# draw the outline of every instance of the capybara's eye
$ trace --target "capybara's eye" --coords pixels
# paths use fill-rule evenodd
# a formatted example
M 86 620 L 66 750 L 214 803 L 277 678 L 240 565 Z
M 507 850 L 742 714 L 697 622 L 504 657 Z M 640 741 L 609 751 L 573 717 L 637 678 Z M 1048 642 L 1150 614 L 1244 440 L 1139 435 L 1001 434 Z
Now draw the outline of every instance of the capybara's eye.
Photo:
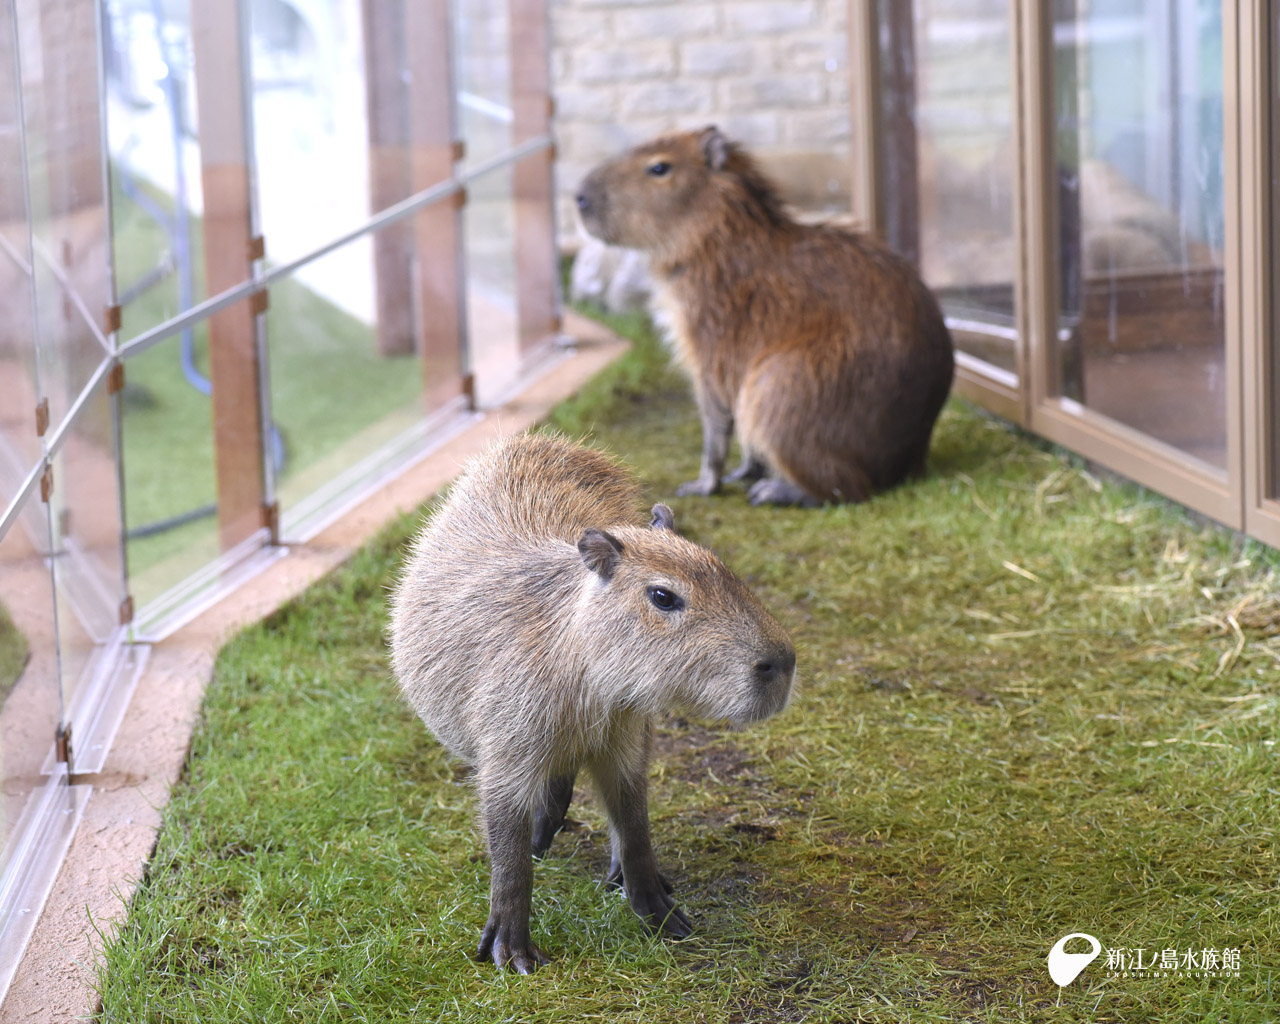
M 649 175 L 656 177 L 662 177 L 669 173 L 671 165 L 664 161 L 658 161 L 649 165 L 646 170 Z
M 660 610 L 666 612 L 678 610 L 683 607 L 684 603 L 680 597 L 670 590 L 659 586 L 650 586 L 647 591 L 650 601 Z

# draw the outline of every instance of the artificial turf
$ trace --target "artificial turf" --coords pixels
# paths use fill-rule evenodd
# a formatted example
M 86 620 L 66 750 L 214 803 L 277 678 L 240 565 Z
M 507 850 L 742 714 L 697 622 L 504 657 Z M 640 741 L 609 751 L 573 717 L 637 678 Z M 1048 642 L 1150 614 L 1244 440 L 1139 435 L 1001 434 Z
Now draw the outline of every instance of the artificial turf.
M 534 938 L 555 960 L 531 978 L 504 974 L 469 959 L 486 916 L 488 871 L 474 825 L 474 799 L 438 745 L 399 700 L 384 656 L 387 592 L 417 517 L 399 521 L 333 575 L 223 649 L 189 758 L 127 921 L 106 949 L 99 976 L 105 1021 L 771 1022 L 776 1021 L 1268 1021 L 1280 1014 L 1276 744 L 1280 686 L 1280 613 L 1274 552 L 1194 519 L 1163 500 L 1092 474 L 1082 463 L 956 401 L 943 413 L 926 477 L 860 505 L 799 511 L 749 507 L 736 489 L 714 499 L 673 499 L 676 484 L 697 474 L 699 432 L 691 401 L 640 319 L 618 324 L 638 339 L 634 351 L 558 410 L 552 424 L 623 455 L 691 538 L 715 548 L 757 591 L 798 642 L 800 684 L 789 710 L 744 732 L 672 719 L 660 722 L 650 801 L 658 856 L 697 932 L 681 944 L 647 938 L 621 897 L 599 886 L 609 858 L 600 810 L 581 789 L 569 814 L 580 821 L 535 869 Z M 1076 930 L 1097 935 L 1105 950 L 1240 950 L 1233 976 L 1108 977 L 1106 953 L 1065 989 L 1049 980 L 1045 958 L 1056 939 Z

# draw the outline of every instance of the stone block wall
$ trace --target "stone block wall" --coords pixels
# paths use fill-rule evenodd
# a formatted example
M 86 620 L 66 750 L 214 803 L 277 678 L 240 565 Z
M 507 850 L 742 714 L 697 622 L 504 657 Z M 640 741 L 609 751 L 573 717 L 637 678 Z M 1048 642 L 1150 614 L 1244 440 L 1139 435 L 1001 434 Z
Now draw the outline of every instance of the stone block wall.
M 578 231 L 572 203 L 573 188 L 596 163 L 631 145 L 664 132 L 697 128 L 713 123 L 761 154 L 798 206 L 847 210 L 850 116 L 848 103 L 847 0 L 551 0 L 553 86 L 556 104 L 558 214 L 562 240 L 570 244 Z

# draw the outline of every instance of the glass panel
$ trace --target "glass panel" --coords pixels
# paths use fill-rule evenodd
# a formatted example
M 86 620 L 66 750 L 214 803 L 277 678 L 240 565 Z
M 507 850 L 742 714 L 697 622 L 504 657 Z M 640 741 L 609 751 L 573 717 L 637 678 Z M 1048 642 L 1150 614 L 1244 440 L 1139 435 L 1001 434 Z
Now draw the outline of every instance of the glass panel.
M 510 148 L 512 116 L 510 93 L 510 52 L 508 0 L 451 0 L 458 129 L 465 144 L 465 167 L 492 157 Z
M 397 437 L 424 417 L 421 362 L 415 355 L 385 355 L 380 351 L 372 281 L 373 240 L 366 236 L 303 268 L 297 276 L 272 286 L 267 321 L 274 423 L 270 432 L 270 456 L 274 462 L 282 512 L 295 511 L 300 501 Z
M 1057 156 L 1060 171 L 1062 298 L 1060 333 L 1061 393 L 1223 470 L 1226 463 L 1224 292 L 1223 93 L 1221 4 L 1215 0 L 1129 0 L 1104 5 L 1064 2 L 1057 4 L 1055 30 L 1055 98 L 1057 106 Z
M 124 461 L 130 588 L 139 609 L 219 555 L 211 400 L 195 382 L 208 376 L 207 331 L 203 323 L 193 331 L 193 376 L 186 373 L 182 338 L 171 338 L 128 362 L 122 401 Z
M 253 112 L 261 222 L 271 260 L 282 262 L 301 256 L 366 221 L 371 214 L 411 194 L 405 142 L 405 87 L 402 0 L 343 0 L 321 4 L 286 3 L 281 0 L 251 0 Z M 366 83 L 366 64 L 374 77 Z M 340 261 L 329 266 L 339 274 Z
M 122 308 L 122 342 L 188 309 L 203 298 L 202 195 L 190 27 L 185 5 L 133 4 L 111 0 L 104 19 L 108 107 L 108 129 L 112 184 L 114 251 L 119 301 Z M 194 334 L 188 330 L 175 354 L 192 386 L 208 394 L 208 380 L 194 368 Z
M 41 445 L 35 430 L 35 410 L 39 398 L 32 289 L 29 212 L 26 205 L 25 168 L 21 129 L 20 79 L 14 58 L 16 29 L 10 4 L 0 5 L 0 301 L 4 302 L 0 316 L 0 508 L 6 506 L 41 455 Z
M 518 333 L 514 225 L 513 173 L 510 167 L 491 172 L 468 186 L 468 201 L 464 211 L 464 232 L 468 273 L 466 284 L 466 304 L 471 368 L 475 376 L 477 401 L 481 405 L 490 405 L 515 383 L 521 368 Z
M 119 629 L 120 605 L 124 590 L 114 421 L 105 381 L 96 388 L 54 460 L 54 487 L 50 501 L 53 536 L 53 566 L 57 587 L 60 664 L 63 694 L 71 707 L 77 688 L 88 678 L 104 648 Z
M 100 146 L 101 130 L 98 84 L 98 48 L 94 6 L 71 0 L 49 0 L 38 7 L 23 4 L 19 20 L 22 48 L 23 109 L 32 222 L 33 273 L 36 285 L 41 386 L 50 404 L 51 423 L 57 426 L 107 354 L 101 335 L 105 311 L 110 303 L 107 225 Z
M 49 549 L 47 509 L 36 494 L 27 501 L 19 518 L 0 540 L 0 775 L 0 851 L 8 839 L 30 793 L 45 782 L 40 773 L 45 758 L 52 745 L 61 714 L 52 580 L 46 556 Z M 0 879 L 6 865 L 0 864 Z
M 917 0 L 910 6 L 882 1 L 880 5 L 882 58 L 884 80 L 889 238 L 895 249 L 916 256 L 926 281 L 934 288 L 954 331 L 957 347 L 1006 371 L 1015 372 L 1014 280 L 1016 261 L 1013 227 L 1013 102 L 1011 72 L 1010 10 L 1008 0 Z M 917 194 L 902 195 L 916 182 Z

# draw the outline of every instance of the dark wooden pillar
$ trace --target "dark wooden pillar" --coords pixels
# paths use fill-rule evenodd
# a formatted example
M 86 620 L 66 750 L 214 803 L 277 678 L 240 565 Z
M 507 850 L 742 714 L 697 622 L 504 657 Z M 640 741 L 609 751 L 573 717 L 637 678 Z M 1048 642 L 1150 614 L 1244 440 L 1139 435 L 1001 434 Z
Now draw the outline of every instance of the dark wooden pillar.
M 881 118 L 885 181 L 890 183 L 885 196 L 885 236 L 890 245 L 918 266 L 920 261 L 918 143 L 915 72 L 914 3 L 898 0 L 878 0 L 879 37 L 882 42 L 880 63 L 883 103 Z
M 428 206 L 412 219 L 417 258 L 418 326 L 427 409 L 433 411 L 464 392 L 464 323 L 460 258 L 462 234 L 461 217 L 462 196 Z M 410 181 L 415 192 L 451 178 L 461 149 L 455 141 L 453 86 L 448 0 L 411 0 L 405 4 L 405 37 L 408 42 L 409 93 Z
M 240 2 L 211 3 L 206 0 L 192 0 L 191 11 L 201 148 L 204 207 L 204 246 L 207 294 L 213 295 L 251 278 L 254 254 L 250 200 L 250 170 L 247 163 L 244 74 L 247 55 L 241 51 Z M 261 376 L 257 348 L 257 303 L 261 293 L 212 316 L 208 322 L 220 538 L 224 550 L 241 542 L 264 524 L 263 428 L 260 397 Z
M 370 204 L 373 214 L 406 198 L 412 192 L 407 147 L 404 14 L 402 4 L 396 0 L 362 0 L 370 181 Z M 373 234 L 377 342 L 379 352 L 385 356 L 413 354 L 415 347 L 413 315 L 413 225 L 401 220 Z M 410 6 L 421 0 L 409 0 Z
M 554 233 L 553 152 L 552 148 L 520 161 L 513 170 L 519 347 L 526 361 L 535 360 L 552 343 L 560 328 L 557 259 Z M 550 132 L 552 115 L 549 60 L 550 40 L 547 0 L 509 0 L 511 96 L 513 114 L 512 141 L 514 146 Z

